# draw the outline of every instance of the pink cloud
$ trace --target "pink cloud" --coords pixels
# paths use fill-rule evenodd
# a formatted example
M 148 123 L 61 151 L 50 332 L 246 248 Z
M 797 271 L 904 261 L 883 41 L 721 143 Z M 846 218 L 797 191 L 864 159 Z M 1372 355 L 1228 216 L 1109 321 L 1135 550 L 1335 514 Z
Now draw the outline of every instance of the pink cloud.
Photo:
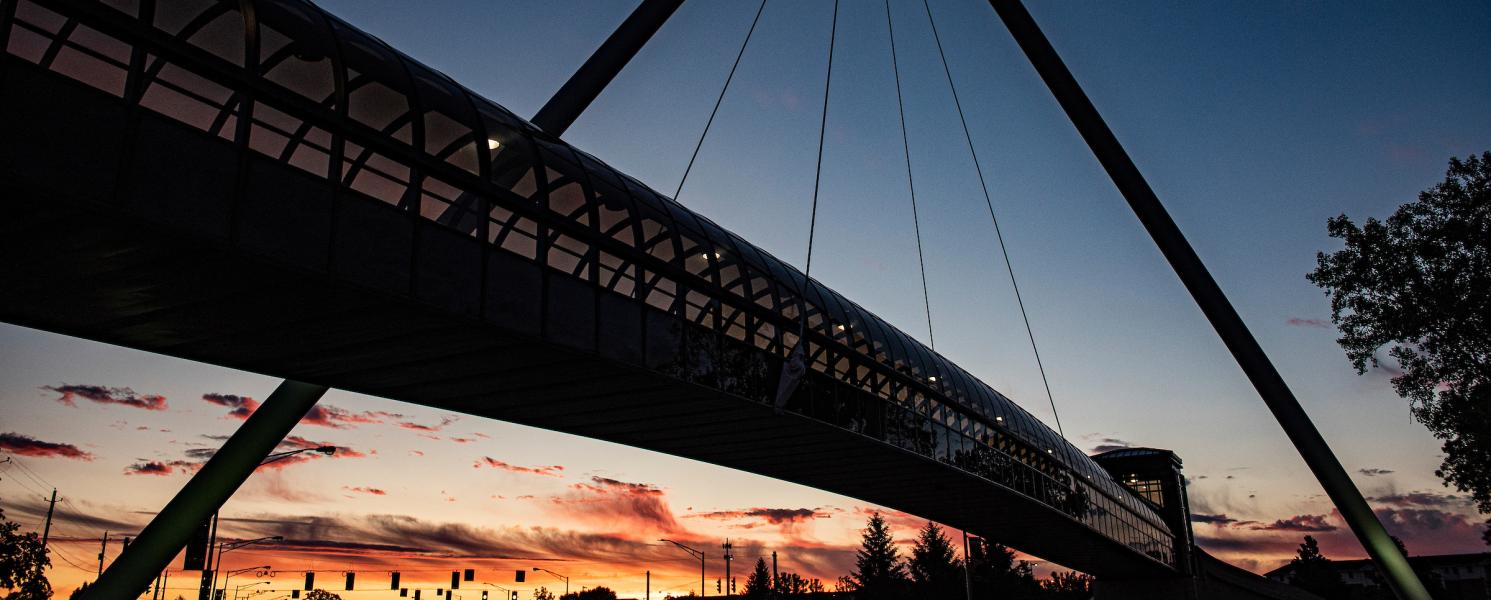
M 0 433 L 0 449 L 24 456 L 41 457 L 54 457 L 90 461 L 94 459 L 93 455 L 80 449 L 72 444 L 65 443 L 47 442 L 16 433 Z
M 531 474 L 556 477 L 562 477 L 563 466 L 559 465 L 532 467 L 527 467 L 514 465 L 489 457 L 482 457 L 472 466 L 475 468 L 487 467 L 517 473 Z
M 93 385 L 76 385 L 62 384 L 57 386 L 43 386 L 42 389 L 62 394 L 57 401 L 69 406 L 76 406 L 76 399 L 80 398 L 101 404 L 113 404 L 154 411 L 161 411 L 167 408 L 166 398 L 160 395 L 138 394 L 128 387 L 109 387 Z

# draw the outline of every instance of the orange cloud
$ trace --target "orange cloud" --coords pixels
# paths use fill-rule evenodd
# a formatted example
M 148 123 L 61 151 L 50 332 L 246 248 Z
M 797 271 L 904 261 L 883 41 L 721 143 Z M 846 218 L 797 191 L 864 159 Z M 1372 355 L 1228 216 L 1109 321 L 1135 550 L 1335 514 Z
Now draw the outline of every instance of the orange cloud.
M 474 463 L 473 468 L 487 467 L 517 473 L 531 474 L 556 477 L 562 477 L 563 466 L 558 465 L 531 467 L 518 466 L 485 456 Z

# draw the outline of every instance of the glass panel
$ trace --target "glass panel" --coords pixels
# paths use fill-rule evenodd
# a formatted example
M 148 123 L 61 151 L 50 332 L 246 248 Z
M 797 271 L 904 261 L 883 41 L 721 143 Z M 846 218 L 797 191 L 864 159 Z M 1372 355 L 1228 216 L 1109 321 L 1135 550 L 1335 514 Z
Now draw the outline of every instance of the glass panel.
M 291 3 L 258 3 L 256 7 L 260 41 L 260 73 L 269 80 L 315 103 L 329 107 L 335 104 L 335 82 L 332 58 L 336 53 L 332 44 L 333 36 L 319 16 Z
M 343 183 L 350 188 L 391 205 L 404 206 L 409 187 L 410 175 L 409 167 L 380 154 L 365 149 L 349 141 L 346 145 L 346 155 L 343 168 Z
M 490 211 L 489 242 L 511 252 L 536 261 L 538 228 L 536 222 L 527 218 L 517 216 L 510 211 L 494 205 Z
M 16 9 L 15 21 L 7 48 L 10 53 L 117 97 L 123 97 L 131 51 L 129 46 L 114 38 L 82 25 L 77 25 L 70 30 L 63 27 L 65 19 L 56 13 L 36 6 L 29 2 L 19 2 Z
M 412 144 L 412 115 L 407 91 L 412 88 L 400 59 L 380 42 L 333 20 L 333 26 L 340 41 L 342 54 L 347 66 L 348 116 L 354 121 L 386 135 L 390 135 L 406 144 Z
M 464 91 L 443 76 L 416 63 L 408 62 L 407 66 L 412 73 L 423 115 L 425 153 L 476 175 L 480 175 L 476 128 L 478 121 Z M 482 139 L 484 145 L 490 143 Z
M 238 101 L 231 90 L 156 57 L 147 57 L 146 64 L 153 66 L 156 76 L 147 82 L 140 104 L 151 110 L 206 132 L 233 139 L 238 110 Z

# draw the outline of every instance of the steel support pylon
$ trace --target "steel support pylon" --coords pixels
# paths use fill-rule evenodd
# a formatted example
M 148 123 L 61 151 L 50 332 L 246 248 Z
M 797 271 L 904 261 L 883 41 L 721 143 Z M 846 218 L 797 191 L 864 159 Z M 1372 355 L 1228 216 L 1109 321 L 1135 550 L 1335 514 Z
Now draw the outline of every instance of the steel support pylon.
M 1429 594 L 1315 426 L 1137 168 L 1020 0 L 990 0 L 990 3 L 1195 300 L 1376 565 L 1382 571 L 1397 596 L 1404 600 L 1430 600 Z
M 327 391 L 328 387 L 286 380 L 265 400 L 140 533 L 128 547 L 100 576 L 86 592 L 86 600 L 121 600 L 137 598 L 186 544 L 195 529 L 221 507 Z

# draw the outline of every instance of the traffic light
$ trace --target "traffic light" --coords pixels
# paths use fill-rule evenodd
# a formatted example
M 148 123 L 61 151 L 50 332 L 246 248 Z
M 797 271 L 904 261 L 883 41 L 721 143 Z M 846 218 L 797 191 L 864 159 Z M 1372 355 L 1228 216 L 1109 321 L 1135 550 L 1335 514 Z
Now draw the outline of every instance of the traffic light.
M 400 588 L 399 591 L 399 596 L 402 597 L 408 597 L 408 588 Z
M 722 583 L 720 579 L 717 579 L 716 582 L 717 593 L 721 593 L 722 591 Z
M 481 595 L 482 600 L 488 600 L 488 591 L 484 590 L 482 592 L 482 597 Z
M 521 570 L 517 570 L 515 576 L 515 582 L 521 583 L 525 582 L 526 571 Z
M 354 590 L 355 576 L 355 572 L 350 572 L 350 571 L 345 574 L 345 590 L 350 591 Z
M 474 577 L 475 571 L 469 568 L 464 570 L 463 576 L 463 580 L 469 582 L 474 581 Z
M 453 590 L 460 588 L 461 577 L 461 573 L 457 571 L 451 571 L 451 583 L 450 588 Z
M 302 588 L 306 591 L 310 591 L 314 589 L 314 572 L 307 571 L 305 575 L 304 588 Z
M 417 589 L 415 590 L 414 591 L 414 600 L 420 600 L 420 598 L 421 590 Z
M 183 570 L 194 570 L 199 571 L 207 568 L 207 555 L 209 544 L 211 517 L 200 523 L 193 531 L 191 536 L 188 540 L 186 546 L 183 565 Z
M 519 600 L 519 595 L 517 591 L 513 591 L 512 593 L 511 591 L 511 600 Z
M 292 599 L 296 599 L 300 598 L 301 593 L 300 595 L 301 590 L 291 590 L 291 597 Z
M 400 589 L 400 582 L 401 576 L 400 572 L 391 572 L 391 585 L 390 589 Z

